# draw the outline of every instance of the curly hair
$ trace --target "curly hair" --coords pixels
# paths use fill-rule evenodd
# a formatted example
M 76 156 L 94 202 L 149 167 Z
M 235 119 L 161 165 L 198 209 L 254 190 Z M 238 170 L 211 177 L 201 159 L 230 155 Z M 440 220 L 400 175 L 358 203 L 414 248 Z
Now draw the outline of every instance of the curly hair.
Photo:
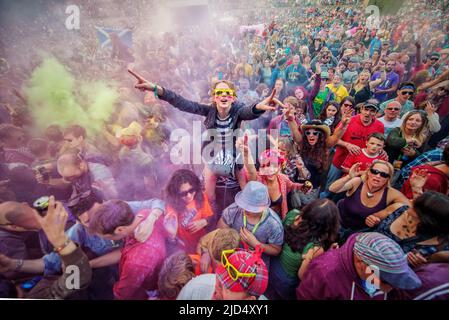
M 318 141 L 314 146 L 310 145 L 308 141 L 304 130 L 302 134 L 303 138 L 302 146 L 301 147 L 300 154 L 303 159 L 308 159 L 315 163 L 317 163 L 319 168 L 323 168 L 327 165 L 329 155 L 327 145 L 327 137 L 324 131 L 323 131 L 318 128 L 314 128 L 322 133 L 318 137 Z
M 186 204 L 179 195 L 179 191 L 182 184 L 189 183 L 196 192 L 194 198 L 197 207 L 202 207 L 204 201 L 203 192 L 203 188 L 200 180 L 195 173 L 190 170 L 185 169 L 181 169 L 174 172 L 167 185 L 165 190 L 167 203 L 173 208 L 176 212 L 181 213 L 186 209 Z
M 326 199 L 317 199 L 305 206 L 302 212 L 300 225 L 296 226 L 293 224 L 285 227 L 285 241 L 294 252 L 301 252 L 308 243 L 313 242 L 317 242 L 325 250 L 329 249 L 332 244 L 337 241 L 339 226 L 339 210 L 333 201 Z

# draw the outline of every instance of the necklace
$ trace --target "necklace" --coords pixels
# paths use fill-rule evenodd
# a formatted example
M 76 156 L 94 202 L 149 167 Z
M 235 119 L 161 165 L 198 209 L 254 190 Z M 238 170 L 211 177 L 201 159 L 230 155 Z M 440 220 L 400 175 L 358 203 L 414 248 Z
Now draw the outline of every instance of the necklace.
M 369 186 L 367 182 L 366 186 L 368 190 L 366 193 L 367 197 L 370 198 L 374 197 L 375 193 L 376 193 L 382 189 L 377 190 L 373 192 L 371 192 Z

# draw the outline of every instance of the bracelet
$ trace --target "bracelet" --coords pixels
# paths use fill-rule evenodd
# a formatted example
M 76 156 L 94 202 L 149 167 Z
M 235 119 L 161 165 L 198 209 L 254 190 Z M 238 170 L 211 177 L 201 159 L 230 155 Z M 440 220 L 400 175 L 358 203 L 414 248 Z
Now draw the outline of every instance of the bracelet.
M 14 270 L 15 272 L 19 272 L 22 268 L 24 263 L 24 260 L 23 259 L 19 259 L 18 261 L 17 259 L 16 268 Z
M 64 244 L 56 248 L 54 248 L 54 252 L 59 253 L 69 245 L 72 241 L 69 239 L 67 239 L 64 243 Z
M 157 89 L 157 84 L 155 84 L 155 86 L 153 90 L 155 98 L 158 98 Z

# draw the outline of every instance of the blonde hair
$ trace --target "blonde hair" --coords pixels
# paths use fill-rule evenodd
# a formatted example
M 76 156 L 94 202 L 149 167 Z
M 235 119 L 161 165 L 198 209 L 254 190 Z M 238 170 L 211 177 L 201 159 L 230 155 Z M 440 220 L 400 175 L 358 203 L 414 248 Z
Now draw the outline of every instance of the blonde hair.
M 420 115 L 422 120 L 422 124 L 420 128 L 417 131 L 415 135 L 416 139 L 420 142 L 421 146 L 423 144 L 426 138 L 425 130 L 427 126 L 428 122 L 427 114 L 422 110 L 412 110 L 406 114 L 400 128 L 401 128 L 401 132 L 404 133 L 406 123 L 411 116 L 418 114 Z
M 387 182 L 387 186 L 390 187 L 391 187 L 391 183 L 393 179 L 394 173 L 394 168 L 392 164 L 386 161 L 378 159 L 377 159 L 375 160 L 374 160 L 368 169 L 362 177 L 362 181 L 365 183 L 367 181 L 369 172 L 376 164 L 380 164 L 385 165 L 388 169 L 390 176 L 390 177 Z
M 365 70 L 361 71 L 356 80 L 354 84 L 354 86 L 358 85 L 359 84 L 361 80 L 360 79 L 362 74 L 367 74 L 368 76 L 368 84 L 371 76 L 371 74 L 368 70 L 364 69 Z
M 220 261 L 222 251 L 225 250 L 234 249 L 238 247 L 240 241 L 240 237 L 237 231 L 233 229 L 229 228 L 225 228 L 223 229 L 219 229 L 216 233 L 211 242 L 211 254 L 214 259 Z

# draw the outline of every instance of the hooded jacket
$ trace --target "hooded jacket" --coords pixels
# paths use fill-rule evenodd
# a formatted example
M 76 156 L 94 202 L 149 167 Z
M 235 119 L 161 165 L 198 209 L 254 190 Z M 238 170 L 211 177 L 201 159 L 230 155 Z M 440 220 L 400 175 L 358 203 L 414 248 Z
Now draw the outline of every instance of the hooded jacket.
M 372 297 L 367 294 L 362 287 L 362 282 L 355 269 L 353 261 L 353 250 L 357 233 L 350 236 L 344 245 L 338 249 L 331 249 L 312 260 L 302 280 L 296 290 L 296 295 L 299 300 L 386 300 L 386 293 L 379 291 Z

